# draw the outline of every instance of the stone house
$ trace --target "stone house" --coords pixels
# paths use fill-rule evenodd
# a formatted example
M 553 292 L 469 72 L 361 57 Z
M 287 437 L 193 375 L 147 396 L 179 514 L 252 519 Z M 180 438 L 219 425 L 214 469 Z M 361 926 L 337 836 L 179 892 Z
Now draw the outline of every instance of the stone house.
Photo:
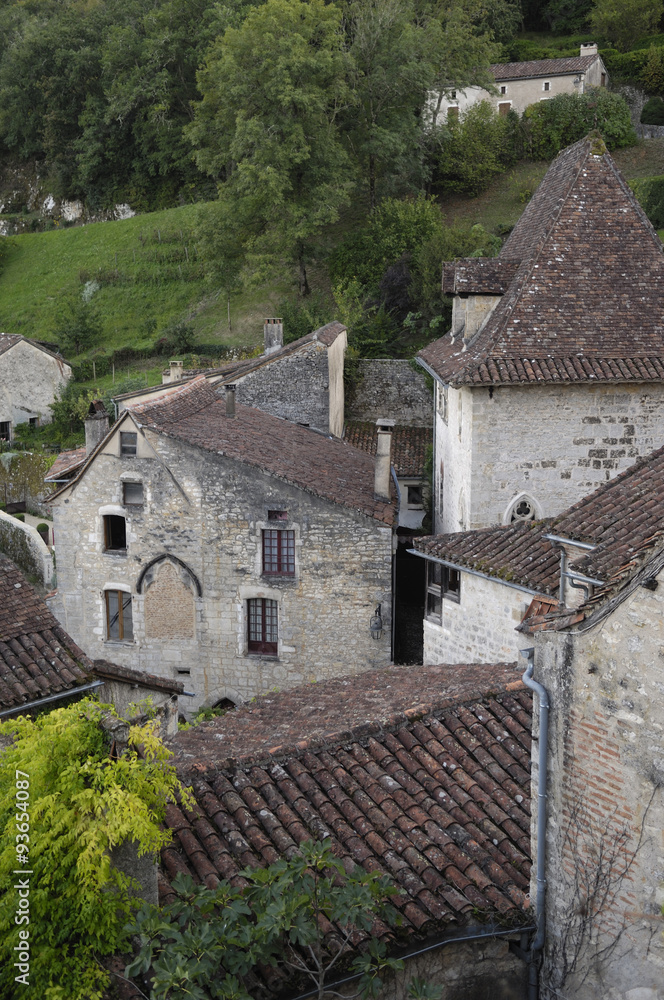
M 192 708 L 224 701 L 242 702 L 263 691 L 345 673 L 389 664 L 391 657 L 392 530 L 397 514 L 387 454 L 376 460 L 340 440 L 236 402 L 231 391 L 222 396 L 203 376 L 178 388 L 159 400 L 126 409 L 74 478 L 52 497 L 59 586 L 54 610 L 68 630 L 94 656 L 181 680 L 195 693 Z
M 266 319 L 264 329 L 264 352 L 260 356 L 233 362 L 201 372 L 183 372 L 182 362 L 172 361 L 161 385 L 120 395 L 115 399 L 119 414 L 129 406 L 163 397 L 182 384 L 202 374 L 213 385 L 234 385 L 238 402 L 339 437 L 343 437 L 344 417 L 344 356 L 347 345 L 346 328 L 336 321 L 283 346 L 283 325 L 280 319 Z
M 127 668 L 105 661 L 92 662 L 60 624 L 43 600 L 7 557 L 0 555 L 0 720 L 60 706 L 85 696 L 93 696 L 106 703 L 112 703 L 120 716 L 149 697 L 151 709 L 159 718 L 163 736 L 176 733 L 179 711 L 178 696 L 184 694 L 184 684 Z
M 414 550 L 427 564 L 427 603 L 424 626 L 424 663 L 489 662 L 515 658 L 530 642 L 520 623 L 553 610 L 575 608 L 582 592 L 594 586 L 587 578 L 599 575 L 588 570 L 585 562 L 588 551 L 616 544 L 622 519 L 638 519 L 655 538 L 661 529 L 657 519 L 645 519 L 641 509 L 656 506 L 658 496 L 664 492 L 664 450 L 660 449 L 637 463 L 556 517 L 496 527 L 414 539 Z M 596 511 L 612 510 L 613 521 L 597 520 Z
M 62 357 L 36 342 L 19 335 L 0 333 L 0 440 L 11 441 L 16 424 L 27 423 L 37 425 L 51 421 L 51 413 L 49 407 L 54 400 L 58 391 L 63 388 L 71 377 L 71 370 Z
M 579 56 L 520 62 L 493 64 L 490 69 L 495 81 L 496 94 L 478 86 L 431 96 L 429 106 L 433 124 L 444 124 L 450 115 L 458 115 L 481 101 L 488 101 L 499 114 L 507 114 L 511 109 L 520 114 L 530 105 L 564 94 L 584 93 L 590 89 L 609 86 L 609 76 L 595 43 L 582 43 Z
M 452 331 L 421 351 L 417 360 L 435 379 L 434 473 L 435 531 L 448 533 L 555 515 L 658 446 L 664 437 L 664 260 L 662 244 L 598 136 L 589 136 L 558 155 L 496 259 L 467 259 L 443 266 L 443 291 L 454 296 Z
M 380 1000 L 396 1000 L 407 995 L 409 981 L 416 976 L 444 987 L 444 1000 L 515 1000 L 526 995 L 527 965 L 511 950 L 533 930 L 528 906 L 530 831 L 530 754 L 531 696 L 511 664 L 454 668 L 427 667 L 416 673 L 405 667 L 393 667 L 325 681 L 269 695 L 172 738 L 168 744 L 181 781 L 191 787 L 197 804 L 192 811 L 169 805 L 165 820 L 173 835 L 172 843 L 162 850 L 158 886 L 162 904 L 174 898 L 173 879 L 180 871 L 212 889 L 224 878 L 235 884 L 240 870 L 292 857 L 301 842 L 327 839 L 348 871 L 355 865 L 387 876 L 402 892 L 393 900 L 403 920 L 392 937 L 384 923 L 373 928 L 405 962 L 405 970 L 385 979 Z M 252 996 L 306 995 L 312 984 L 281 967 L 252 979 Z M 355 995 L 354 982 L 343 982 L 352 953 L 331 973 L 331 988 L 341 979 L 341 994 Z M 150 992 L 146 980 L 136 980 L 144 994 Z M 360 934 L 354 946 L 366 943 L 367 934 Z

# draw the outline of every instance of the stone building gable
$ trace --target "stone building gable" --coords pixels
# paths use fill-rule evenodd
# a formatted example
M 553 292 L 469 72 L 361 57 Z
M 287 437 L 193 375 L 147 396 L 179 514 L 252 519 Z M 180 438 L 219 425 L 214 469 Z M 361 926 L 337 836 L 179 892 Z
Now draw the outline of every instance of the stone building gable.
M 521 262 L 505 294 L 470 340 L 450 334 L 429 345 L 418 355 L 440 380 L 451 385 L 496 385 L 575 381 L 661 381 L 664 375 L 664 353 L 661 346 L 664 333 L 664 261 L 661 242 L 599 139 L 591 136 L 562 152 L 554 162 L 497 259 Z

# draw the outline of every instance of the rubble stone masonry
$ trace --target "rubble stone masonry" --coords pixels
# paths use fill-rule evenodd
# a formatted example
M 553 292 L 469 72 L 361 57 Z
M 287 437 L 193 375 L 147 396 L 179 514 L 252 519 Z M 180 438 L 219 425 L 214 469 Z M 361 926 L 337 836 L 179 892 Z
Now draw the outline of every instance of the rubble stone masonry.
M 358 672 L 390 663 L 392 530 L 367 515 L 308 493 L 233 459 L 225 458 L 147 431 L 135 457 L 120 457 L 115 434 L 72 490 L 53 504 L 58 572 L 58 595 L 52 609 L 88 655 L 185 681 L 185 688 L 196 693 L 187 706 L 192 709 L 228 698 L 237 703 L 272 689 Z M 278 605 L 278 656 L 247 653 L 247 601 L 253 598 L 273 599 Z M 289 529 L 295 534 L 295 573 L 292 577 L 262 575 L 262 529 Z M 104 590 L 120 589 L 132 597 L 133 641 L 108 641 Z M 127 552 L 104 552 L 104 515 L 126 516 Z M 143 482 L 144 502 L 142 506 L 122 506 L 122 480 Z M 385 629 L 379 641 L 371 638 L 368 621 L 380 602 Z M 287 520 L 268 520 L 269 510 L 286 511 Z

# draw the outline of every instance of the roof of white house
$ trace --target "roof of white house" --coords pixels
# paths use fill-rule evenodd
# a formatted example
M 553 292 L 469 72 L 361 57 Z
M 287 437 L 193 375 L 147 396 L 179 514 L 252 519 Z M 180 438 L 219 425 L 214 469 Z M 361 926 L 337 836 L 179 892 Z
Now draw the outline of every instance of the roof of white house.
M 495 64 L 491 65 L 490 69 L 495 79 L 502 82 L 523 79 L 543 77 L 552 77 L 564 75 L 575 75 L 586 72 L 595 61 L 600 58 L 596 52 L 591 55 L 527 61 Z

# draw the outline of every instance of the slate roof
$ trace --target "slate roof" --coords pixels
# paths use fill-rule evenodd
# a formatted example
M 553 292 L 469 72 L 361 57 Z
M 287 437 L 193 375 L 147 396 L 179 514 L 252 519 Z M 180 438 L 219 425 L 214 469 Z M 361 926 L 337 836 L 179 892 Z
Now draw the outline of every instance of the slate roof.
M 599 56 L 595 53 L 591 55 L 527 61 L 496 64 L 491 65 L 490 69 L 496 81 L 506 81 L 542 77 L 547 77 L 585 73 Z
M 412 426 L 394 426 L 392 434 L 392 445 L 391 462 L 398 477 L 423 478 L 424 468 L 427 446 L 432 444 L 433 433 L 431 428 Z M 375 422 L 347 421 L 345 428 L 344 439 L 353 446 L 375 456 L 377 448 L 377 427 Z
M 470 340 L 448 334 L 424 348 L 418 355 L 443 383 L 457 386 L 559 383 L 570 382 L 643 382 L 664 380 L 664 253 L 658 237 L 598 136 L 590 136 L 565 150 L 556 158 L 495 261 L 487 263 L 486 272 L 503 261 L 506 275 L 516 265 L 513 279 L 486 322 Z M 465 260 L 445 267 L 445 287 L 468 292 L 488 293 L 482 268 Z M 451 266 L 458 270 L 459 278 L 451 278 Z
M 404 891 L 398 902 L 407 935 L 459 928 L 476 920 L 478 911 L 509 926 L 524 922 L 529 901 L 531 696 L 513 665 L 393 667 L 264 696 L 239 709 L 170 739 L 179 775 L 193 788 L 197 807 L 192 811 L 170 805 L 165 820 L 174 834 L 173 843 L 162 851 L 161 899 L 170 898 L 169 882 L 180 870 L 213 888 L 222 877 L 241 885 L 239 873 L 243 867 L 264 866 L 292 853 L 303 840 L 331 838 L 333 849 L 349 870 L 354 864 L 386 874 Z
M 129 407 L 129 412 L 138 425 L 217 454 L 236 459 L 318 496 L 357 510 L 391 526 L 395 516 L 395 502 L 378 499 L 374 496 L 374 463 L 369 455 L 348 444 L 257 409 L 237 404 L 235 418 L 226 417 L 226 402 L 202 376 L 161 399 Z
M 620 593 L 656 552 L 664 547 L 664 447 L 643 459 L 556 517 L 539 521 L 415 539 L 415 548 L 429 556 L 531 589 L 535 593 L 559 596 L 560 550 L 543 537 L 550 534 L 595 545 L 594 551 L 586 553 L 580 551 L 569 565 L 580 574 L 603 582 L 575 613 L 575 622 L 586 618 L 610 598 Z M 564 608 L 545 617 L 560 628 L 573 623 Z

